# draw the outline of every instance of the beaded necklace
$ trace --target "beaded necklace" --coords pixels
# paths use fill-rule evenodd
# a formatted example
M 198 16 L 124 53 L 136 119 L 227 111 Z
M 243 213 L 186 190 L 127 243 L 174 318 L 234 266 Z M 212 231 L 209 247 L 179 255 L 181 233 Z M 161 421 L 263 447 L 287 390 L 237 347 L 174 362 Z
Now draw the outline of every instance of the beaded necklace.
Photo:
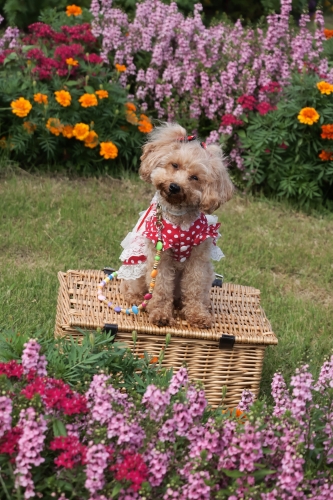
M 123 308 L 120 306 L 114 306 L 113 309 L 117 314 L 124 313 L 128 315 L 133 314 L 138 315 L 141 310 L 146 308 L 148 301 L 152 298 L 155 285 L 156 278 L 158 274 L 157 268 L 159 264 L 160 260 L 160 256 L 163 249 L 162 232 L 163 225 L 162 220 L 162 206 L 158 203 L 156 207 L 156 224 L 158 235 L 158 240 L 155 247 L 156 249 L 156 253 L 154 259 L 154 264 L 153 268 L 151 272 L 151 284 L 150 282 L 148 293 L 144 295 L 142 303 L 137 306 L 132 304 L 131 308 Z M 117 272 L 113 272 L 101 281 L 101 282 L 98 286 L 98 300 L 106 304 L 110 309 L 113 304 L 112 301 L 108 301 L 103 293 L 103 289 L 106 284 L 110 281 L 117 278 Z

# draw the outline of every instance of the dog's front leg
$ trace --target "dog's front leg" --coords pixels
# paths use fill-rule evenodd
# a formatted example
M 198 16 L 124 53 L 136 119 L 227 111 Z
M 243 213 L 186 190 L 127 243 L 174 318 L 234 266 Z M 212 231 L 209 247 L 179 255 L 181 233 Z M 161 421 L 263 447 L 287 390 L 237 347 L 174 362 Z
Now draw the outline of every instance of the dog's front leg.
M 159 326 L 174 325 L 173 312 L 174 288 L 175 275 L 174 262 L 171 249 L 161 253 L 161 259 L 158 268 L 158 275 L 157 275 L 152 299 L 148 303 L 147 310 L 149 314 L 149 321 Z M 149 253 L 147 261 L 147 271 L 146 280 L 148 287 L 152 279 L 151 274 L 153 268 L 156 251 L 154 244 L 149 244 Z
M 191 326 L 195 326 L 201 328 L 210 328 L 212 325 L 212 316 L 209 309 L 210 301 L 210 293 L 213 280 L 215 276 L 213 267 L 210 261 L 211 239 L 207 239 L 202 243 L 192 249 L 191 254 L 185 265 L 181 283 L 181 293 L 184 306 L 182 311 L 186 319 Z

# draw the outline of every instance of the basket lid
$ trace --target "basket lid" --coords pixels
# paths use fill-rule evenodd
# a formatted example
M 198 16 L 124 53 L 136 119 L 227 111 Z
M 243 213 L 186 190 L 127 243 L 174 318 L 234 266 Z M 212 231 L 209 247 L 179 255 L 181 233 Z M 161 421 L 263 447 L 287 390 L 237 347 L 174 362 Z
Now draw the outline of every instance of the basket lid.
M 141 311 L 139 316 L 119 314 L 99 301 L 97 297 L 97 286 L 105 276 L 102 270 L 70 270 L 66 273 L 57 273 L 61 286 L 59 297 L 62 302 L 62 323 L 64 328 L 77 327 L 84 329 L 92 329 L 103 328 L 107 324 L 115 325 L 115 328 L 122 332 L 131 332 L 135 330 L 139 333 L 165 336 L 168 332 L 173 336 L 206 340 L 215 340 L 224 345 L 232 347 L 234 343 L 264 345 L 277 344 L 277 339 L 265 314 L 260 305 L 260 290 L 250 287 L 226 283 L 219 287 L 212 287 L 211 294 L 211 305 L 214 323 L 211 329 L 200 329 L 192 327 L 182 317 L 176 316 L 176 324 L 172 327 L 159 327 L 150 323 L 148 313 Z M 130 306 L 120 293 L 120 279 L 108 283 L 104 290 L 107 299 L 115 304 L 126 308 Z

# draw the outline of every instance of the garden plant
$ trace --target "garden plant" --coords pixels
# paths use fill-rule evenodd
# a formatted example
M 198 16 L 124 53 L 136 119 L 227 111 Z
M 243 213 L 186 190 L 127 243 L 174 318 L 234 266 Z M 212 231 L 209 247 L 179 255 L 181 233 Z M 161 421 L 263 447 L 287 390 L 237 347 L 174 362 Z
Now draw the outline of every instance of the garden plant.
M 1 146 L 3 156 L 27 164 L 61 165 L 68 169 L 84 172 L 93 168 L 95 172 L 107 170 L 111 160 L 118 159 L 121 163 L 135 167 L 143 135 L 153 129 L 149 119 L 145 114 L 138 115 L 135 104 L 128 101 L 127 92 L 119 83 L 119 77 L 126 67 L 116 64 L 114 68 L 107 66 L 98 54 L 98 42 L 91 32 L 90 23 L 82 22 L 83 10 L 76 6 L 68 6 L 66 11 L 52 17 L 52 25 L 40 22 L 30 25 L 28 34 L 24 36 L 17 31 L 9 31 L 12 37 L 1 54 L 0 84 L 1 98 Z M 7 30 L 4 37 L 9 37 Z
M 272 383 L 273 409 L 262 403 L 253 404 L 252 394 L 245 390 L 237 409 L 220 408 L 213 410 L 208 407 L 204 392 L 200 385 L 190 382 L 185 367 L 171 377 L 155 377 L 154 383 L 146 382 L 143 395 L 127 387 L 126 393 L 119 389 L 118 380 L 106 370 L 96 371 L 91 380 L 75 391 L 62 380 L 48 376 L 46 358 L 35 338 L 23 344 L 22 359 L 0 363 L 0 451 L 2 498 L 42 498 L 107 500 L 111 498 L 126 499 L 162 499 L 202 500 L 227 498 L 231 500 L 260 498 L 264 500 L 305 499 L 327 500 L 333 493 L 332 473 L 333 453 L 333 356 L 323 364 L 318 380 L 314 381 L 307 365 L 301 367 L 292 378 L 289 392 L 281 374 L 275 374 Z

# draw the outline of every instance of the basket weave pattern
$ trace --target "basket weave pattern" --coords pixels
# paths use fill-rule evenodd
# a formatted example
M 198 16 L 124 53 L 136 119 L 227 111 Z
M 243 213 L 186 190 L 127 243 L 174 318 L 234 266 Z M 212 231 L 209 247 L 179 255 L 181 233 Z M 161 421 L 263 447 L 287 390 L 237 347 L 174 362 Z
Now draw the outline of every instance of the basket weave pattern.
M 171 333 L 171 342 L 166 350 L 163 365 L 167 367 L 173 367 L 175 371 L 186 362 L 190 378 L 203 381 L 208 400 L 214 407 L 220 403 L 222 387 L 227 385 L 226 405 L 237 406 L 243 389 L 250 389 L 257 397 L 259 389 L 265 346 L 278 343 L 266 316 L 260 305 L 260 291 L 254 288 L 224 283 L 222 288 L 214 287 L 211 292 L 211 304 L 214 323 L 212 329 L 202 330 L 190 327 L 186 321 L 178 316 L 174 327 L 158 327 L 151 324 L 147 313 L 143 312 L 137 316 L 118 314 L 97 299 L 97 286 L 105 275 L 102 271 L 90 270 L 81 270 L 58 274 L 60 285 L 58 300 L 55 335 L 80 337 L 81 333 L 76 329 L 95 330 L 107 324 L 118 324 L 117 341 L 126 342 L 133 350 L 132 331 L 137 330 L 138 338 L 135 349 L 136 354 L 142 354 L 146 351 L 156 357 L 164 345 L 166 333 Z M 120 281 L 109 282 L 103 291 L 107 299 L 117 305 L 124 307 L 130 306 L 120 294 Z M 232 349 L 219 349 L 219 342 L 222 335 L 233 340 L 234 344 Z

